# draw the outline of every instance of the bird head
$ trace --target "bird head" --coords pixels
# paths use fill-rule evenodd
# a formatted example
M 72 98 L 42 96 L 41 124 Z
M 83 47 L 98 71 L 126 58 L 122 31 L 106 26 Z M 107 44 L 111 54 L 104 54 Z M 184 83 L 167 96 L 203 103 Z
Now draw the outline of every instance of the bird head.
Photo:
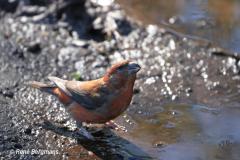
M 124 83 L 129 82 L 129 80 L 134 82 L 135 81 L 137 72 L 142 68 L 136 63 L 131 63 L 131 61 L 129 60 L 123 60 L 113 65 L 107 72 L 104 77 L 104 79 L 110 82 L 116 86 L 120 86 L 126 84 Z

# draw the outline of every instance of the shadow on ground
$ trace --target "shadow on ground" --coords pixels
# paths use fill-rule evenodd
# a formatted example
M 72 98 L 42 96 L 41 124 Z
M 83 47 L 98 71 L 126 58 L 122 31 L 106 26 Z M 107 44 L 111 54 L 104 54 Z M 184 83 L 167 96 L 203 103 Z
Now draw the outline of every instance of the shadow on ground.
M 87 139 L 83 136 L 73 131 L 71 131 L 65 127 L 60 127 L 48 121 L 44 121 L 46 122 L 42 124 L 43 129 L 50 130 L 55 133 L 63 136 L 71 138 L 76 139 L 79 145 L 81 145 L 89 151 L 92 151 L 94 154 L 103 159 L 116 159 L 114 160 L 123 159 L 152 159 L 150 155 L 149 155 L 144 151 L 140 148 L 131 142 L 117 135 L 109 129 L 106 128 L 104 129 L 97 130 L 93 128 L 88 131 L 93 135 L 95 140 L 91 140 Z M 68 152 L 68 156 L 78 158 L 79 154 L 75 155 L 71 154 L 73 153 Z

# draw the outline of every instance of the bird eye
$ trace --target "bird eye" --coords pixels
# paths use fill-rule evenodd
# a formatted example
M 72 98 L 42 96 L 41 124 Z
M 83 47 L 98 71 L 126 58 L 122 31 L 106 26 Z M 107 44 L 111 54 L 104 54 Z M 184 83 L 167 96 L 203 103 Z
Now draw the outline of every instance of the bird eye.
M 121 69 L 125 68 L 126 65 L 121 65 L 123 66 L 118 67 L 118 70 L 123 70 Z

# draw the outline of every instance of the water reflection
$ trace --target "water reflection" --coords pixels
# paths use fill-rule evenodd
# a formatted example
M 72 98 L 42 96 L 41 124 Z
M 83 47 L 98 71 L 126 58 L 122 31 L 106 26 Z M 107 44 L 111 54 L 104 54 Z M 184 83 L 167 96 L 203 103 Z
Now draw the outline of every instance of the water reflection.
M 239 124 L 240 118 L 240 108 L 210 108 L 203 106 L 196 105 L 192 106 L 182 105 L 166 105 L 163 112 L 158 113 L 148 117 L 134 118 L 138 125 L 138 127 L 130 133 L 134 140 L 141 139 L 142 145 L 148 146 L 150 153 L 156 157 L 163 160 L 190 160 L 197 159 L 201 160 L 206 159 L 217 160 L 226 160 L 224 159 L 232 160 L 239 159 L 240 155 L 240 128 Z
M 170 0 L 166 1 L 162 0 L 122 0 L 118 2 L 127 10 L 127 12 L 132 16 L 138 19 L 146 24 L 153 23 L 161 25 L 165 25 L 178 31 L 187 34 L 201 37 L 207 39 L 211 40 L 217 44 L 225 48 L 233 51 L 240 52 L 240 46 L 238 45 L 240 42 L 240 23 L 239 19 L 240 15 L 240 1 L 236 0 Z

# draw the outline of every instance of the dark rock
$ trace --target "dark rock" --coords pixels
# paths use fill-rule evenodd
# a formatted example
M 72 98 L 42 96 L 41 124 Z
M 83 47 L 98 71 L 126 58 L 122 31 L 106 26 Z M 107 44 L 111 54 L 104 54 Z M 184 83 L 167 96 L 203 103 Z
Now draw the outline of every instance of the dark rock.
M 14 50 L 12 53 L 13 55 L 18 57 L 19 58 L 24 58 L 24 53 L 22 49 L 18 47 L 15 49 Z
M 28 129 L 25 129 L 24 133 L 28 135 L 30 135 L 32 131 L 31 128 L 26 128 Z
M 39 42 L 32 42 L 27 46 L 27 50 L 32 53 L 36 53 L 36 54 L 40 52 L 41 50 L 41 46 Z
M 16 137 L 9 137 L 8 139 L 12 142 L 16 143 L 20 140 Z
M 5 90 L 3 91 L 2 92 L 3 96 L 11 98 L 15 97 L 14 96 L 14 95 L 13 91 L 9 90 Z
M 193 91 L 193 89 L 191 88 L 187 88 L 186 91 L 188 93 L 192 93 Z
M 2 11 L 9 12 L 13 12 L 11 13 L 15 12 L 18 6 L 19 2 L 19 0 L 0 0 L 0 12 Z
M 133 91 L 134 94 L 139 94 L 140 93 L 140 89 L 136 89 L 136 87 Z
M 157 141 L 154 145 L 155 147 L 160 148 L 166 146 L 166 144 L 164 142 L 160 141 L 158 143 Z
M 22 147 L 22 145 L 18 143 L 16 143 L 15 145 L 14 143 L 14 148 L 19 149 L 23 148 Z
M 53 0 L 29 0 L 30 5 L 44 6 L 51 4 Z
M 213 47 L 209 49 L 212 55 L 220 56 L 227 57 L 231 57 L 237 59 L 235 60 L 240 60 L 240 54 L 234 53 L 226 50 L 222 48 L 217 47 Z

